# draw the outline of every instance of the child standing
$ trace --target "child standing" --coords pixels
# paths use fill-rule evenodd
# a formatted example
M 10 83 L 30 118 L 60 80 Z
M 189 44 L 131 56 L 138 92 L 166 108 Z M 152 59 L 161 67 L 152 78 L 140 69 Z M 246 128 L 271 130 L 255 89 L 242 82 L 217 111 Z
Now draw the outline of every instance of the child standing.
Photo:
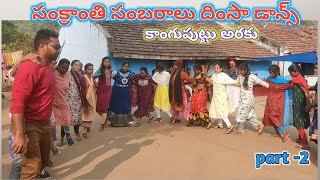
M 95 109 L 97 99 L 96 98 L 96 86 L 95 84 L 92 76 L 93 72 L 93 64 L 89 63 L 84 66 L 85 71 L 85 75 L 81 76 L 81 78 L 80 79 L 82 88 L 83 96 L 85 97 L 89 107 L 88 112 L 84 112 L 84 109 L 82 109 L 81 124 L 81 125 L 83 128 L 82 133 L 84 138 L 88 138 L 87 132 L 88 134 L 90 131 L 90 125 L 91 125 L 95 115 L 96 107 Z
M 259 133 L 261 133 L 262 127 L 262 123 L 256 118 L 254 101 L 253 88 L 254 84 L 258 84 L 267 88 L 270 87 L 268 83 L 261 80 L 255 75 L 254 74 L 250 74 L 250 70 L 248 65 L 246 64 L 241 64 L 239 67 L 240 74 L 237 80 L 240 84 L 240 101 L 239 108 L 237 114 L 236 120 L 238 124 L 237 131 L 238 129 L 238 134 L 245 135 L 244 126 L 245 121 L 249 121 L 252 125 L 256 127 Z

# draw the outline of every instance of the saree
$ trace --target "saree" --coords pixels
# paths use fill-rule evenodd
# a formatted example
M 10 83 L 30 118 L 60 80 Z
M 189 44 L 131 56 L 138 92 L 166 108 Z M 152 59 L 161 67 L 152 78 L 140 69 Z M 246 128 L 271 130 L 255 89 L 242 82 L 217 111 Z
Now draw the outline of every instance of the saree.
M 196 76 L 195 78 L 198 83 L 199 81 L 199 84 L 204 84 L 204 88 L 202 89 L 195 89 L 195 90 L 191 98 L 190 112 L 190 116 L 189 119 L 190 125 L 199 126 L 205 126 L 208 124 L 209 120 L 209 113 L 207 107 L 207 97 L 208 95 L 206 89 L 206 85 L 205 78 L 206 78 L 203 73 L 202 77 L 201 75 Z

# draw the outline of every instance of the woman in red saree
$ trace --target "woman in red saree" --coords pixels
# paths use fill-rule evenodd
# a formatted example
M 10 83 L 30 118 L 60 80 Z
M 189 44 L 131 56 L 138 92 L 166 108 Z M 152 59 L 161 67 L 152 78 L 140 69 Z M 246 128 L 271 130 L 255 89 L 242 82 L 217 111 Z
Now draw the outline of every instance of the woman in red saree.
M 206 82 L 206 75 L 202 72 L 202 68 L 201 65 L 197 64 L 193 67 L 195 73 L 194 78 L 196 82 L 197 83 L 193 84 L 194 92 L 191 98 L 190 115 L 188 125 L 201 126 L 207 126 L 209 122 L 209 113 L 207 107 L 207 97 L 208 95 L 206 89 L 207 80 Z

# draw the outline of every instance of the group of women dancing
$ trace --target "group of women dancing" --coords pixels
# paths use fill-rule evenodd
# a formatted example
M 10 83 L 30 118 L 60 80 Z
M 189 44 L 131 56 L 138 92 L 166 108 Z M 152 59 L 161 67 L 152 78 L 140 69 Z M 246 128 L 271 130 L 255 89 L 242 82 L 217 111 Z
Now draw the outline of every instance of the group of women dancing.
M 183 60 L 175 61 L 171 72 L 167 72 L 163 63 L 158 63 L 156 68 L 150 76 L 147 68 L 141 67 L 139 74 L 135 74 L 130 71 L 130 65 L 128 61 L 123 62 L 121 69 L 112 71 L 110 57 L 104 57 L 98 70 L 94 73 L 94 66 L 90 63 L 86 64 L 82 73 L 79 60 L 70 61 L 62 58 L 55 69 L 56 83 L 56 90 L 53 113 L 56 125 L 61 127 L 61 138 L 58 145 L 63 145 L 65 135 L 70 146 L 74 143 L 70 134 L 72 125 L 76 134 L 76 140 L 81 141 L 83 137 L 87 139 L 96 111 L 99 115 L 101 123 L 99 131 L 104 131 L 109 124 L 114 127 L 139 126 L 143 117 L 146 117 L 148 122 L 162 122 L 161 111 L 169 117 L 171 125 L 180 122 L 184 118 L 187 126 L 202 126 L 210 129 L 215 119 L 219 121 L 215 128 L 224 128 L 223 121 L 226 125 L 227 129 L 225 133 L 229 134 L 236 130 L 238 134 L 245 136 L 244 123 L 249 122 L 256 128 L 258 134 L 262 134 L 265 126 L 272 126 L 283 142 L 287 140 L 290 134 L 285 131 L 285 126 L 293 125 L 299 131 L 299 138 L 295 140 L 301 149 L 310 149 L 305 131 L 310 125 L 309 113 L 312 107 L 316 107 L 316 104 L 311 104 L 309 98 L 309 89 L 301 71 L 300 65 L 292 64 L 288 69 L 293 80 L 289 81 L 280 76 L 280 68 L 276 65 L 272 65 L 268 68 L 270 75 L 266 80 L 261 80 L 255 75 L 250 73 L 250 67 L 246 64 L 240 64 L 239 69 L 239 75 L 235 80 L 223 72 L 223 66 L 217 62 L 214 66 L 214 74 L 209 78 L 203 71 L 203 67 L 199 64 L 193 65 L 194 77 L 189 76 L 183 69 Z M 259 121 L 256 117 L 253 88 L 256 83 L 269 89 L 263 121 Z M 317 120 L 316 115 L 311 123 L 310 134 L 317 133 Z M 237 112 L 236 118 L 237 124 L 233 126 L 228 117 L 231 112 Z M 208 94 L 207 89 L 209 83 L 212 88 L 212 96 L 209 109 L 207 105 Z M 188 102 L 189 98 L 186 89 L 186 85 L 192 86 L 192 92 L 190 108 Z M 135 104 L 138 108 L 132 114 L 132 108 Z M 80 134 L 80 127 L 82 127 L 82 137 Z M 71 64 L 71 71 L 67 70 Z M 156 117 L 152 117 L 154 110 Z

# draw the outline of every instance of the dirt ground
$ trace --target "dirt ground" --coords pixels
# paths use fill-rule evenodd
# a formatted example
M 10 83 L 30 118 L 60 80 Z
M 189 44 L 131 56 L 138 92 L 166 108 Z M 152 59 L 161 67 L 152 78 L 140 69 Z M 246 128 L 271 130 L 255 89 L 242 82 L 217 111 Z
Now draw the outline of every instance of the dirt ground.
M 186 127 L 183 123 L 172 125 L 169 124 L 169 118 L 163 113 L 164 122 L 147 124 L 147 120 L 143 119 L 141 127 L 108 128 L 103 132 L 98 132 L 99 126 L 99 120 L 97 115 L 88 138 L 76 143 L 71 147 L 66 145 L 61 147 L 61 155 L 52 156 L 53 168 L 46 168 L 54 179 L 137 179 L 141 180 L 148 179 L 245 179 L 280 179 L 298 179 L 307 180 L 317 179 L 317 153 L 318 147 L 312 142 L 310 143 L 312 147 L 310 151 L 310 165 L 304 166 L 299 166 L 297 161 L 293 161 L 291 157 L 291 165 L 287 166 L 282 165 L 278 166 L 262 166 L 260 170 L 255 169 L 255 159 L 254 154 L 260 152 L 264 153 L 288 151 L 291 155 L 297 155 L 300 150 L 295 148 L 296 144 L 290 140 L 283 144 L 279 138 L 271 137 L 274 132 L 273 128 L 266 128 L 265 133 L 258 137 L 250 125 L 246 123 L 246 136 L 239 136 L 234 133 L 229 135 L 224 134 L 225 130 L 217 129 L 207 129 L 200 127 Z M 7 179 L 9 174 L 11 159 L 8 145 L 9 123 L 8 114 L 9 104 L 6 99 L 3 103 L 2 116 L 2 179 Z M 256 97 L 256 112 L 260 120 L 262 119 L 265 101 L 265 97 Z M 291 135 L 291 139 L 295 139 L 299 136 L 293 127 L 287 129 Z M 231 114 L 230 118 L 235 125 L 234 119 L 235 114 Z

